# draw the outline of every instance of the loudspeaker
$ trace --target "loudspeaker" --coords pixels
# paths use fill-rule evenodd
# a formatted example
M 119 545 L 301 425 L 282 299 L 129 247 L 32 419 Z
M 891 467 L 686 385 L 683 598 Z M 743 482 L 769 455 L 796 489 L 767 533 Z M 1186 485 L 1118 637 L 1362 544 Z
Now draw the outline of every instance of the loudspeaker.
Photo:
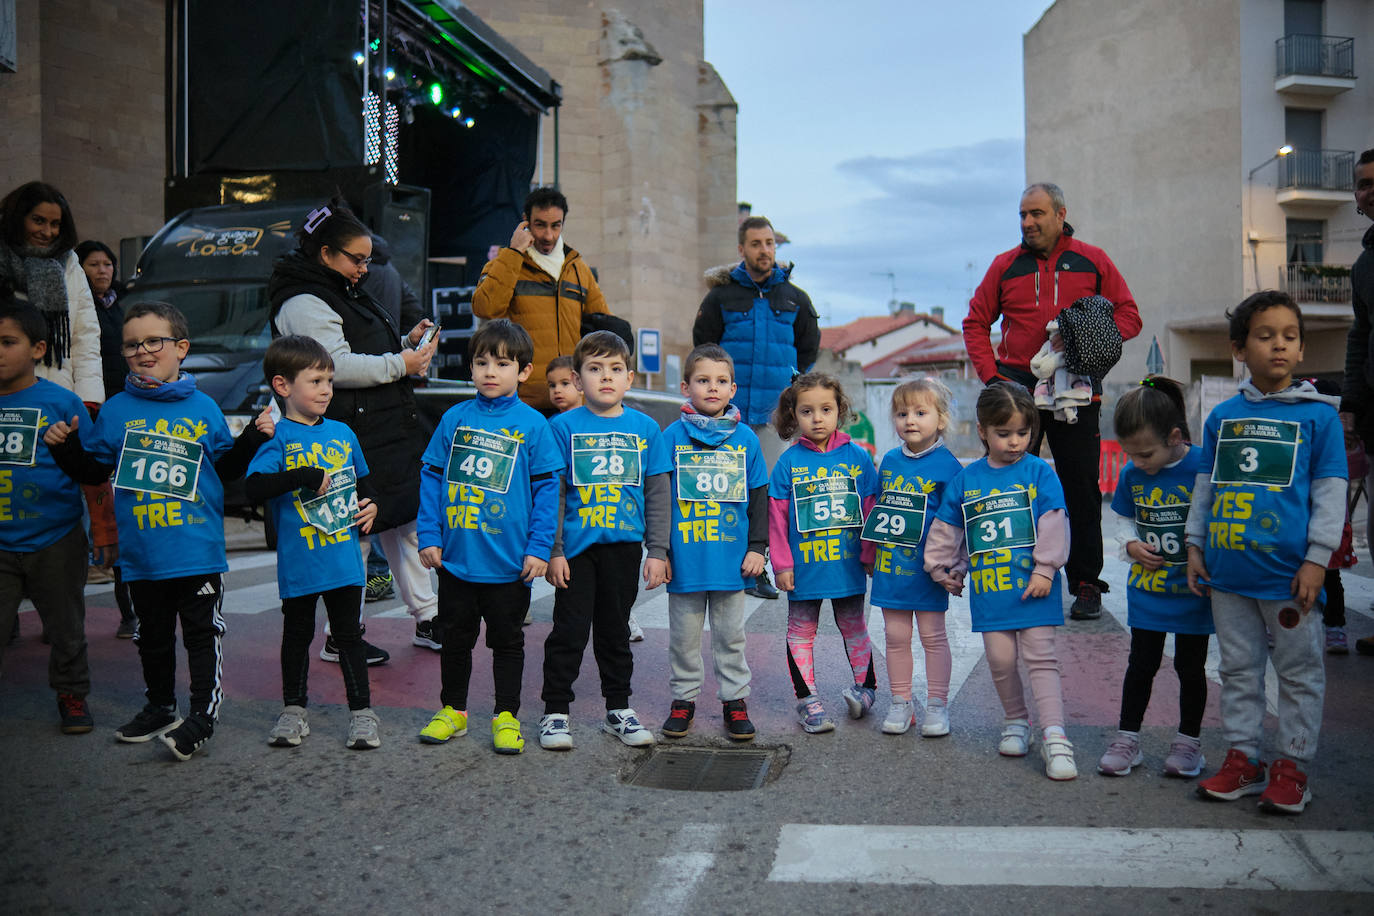
M 430 209 L 430 191 L 426 188 L 412 186 L 378 183 L 370 186 L 364 191 L 364 216 L 369 227 L 387 240 L 392 252 L 392 262 L 402 276 L 423 302 L 428 302 L 428 264 Z

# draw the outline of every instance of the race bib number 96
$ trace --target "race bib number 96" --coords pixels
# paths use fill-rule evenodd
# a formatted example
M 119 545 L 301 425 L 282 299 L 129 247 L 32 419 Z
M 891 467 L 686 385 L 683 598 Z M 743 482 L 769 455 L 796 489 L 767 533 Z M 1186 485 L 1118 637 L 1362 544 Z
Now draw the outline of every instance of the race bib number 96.
M 1187 553 L 1184 539 L 1186 522 L 1190 506 L 1186 503 L 1161 506 L 1136 503 L 1135 508 L 1137 534 L 1140 540 L 1161 556 L 1166 565 L 1187 565 Z
M 978 498 L 964 502 L 965 533 L 970 556 L 989 551 L 1034 546 L 1036 541 L 1035 524 L 1029 490 L 1013 490 L 1007 492 Z
M 7 465 L 33 466 L 35 462 L 35 451 L 41 414 L 39 408 L 13 408 L 0 411 L 0 464 Z
M 1300 427 L 1298 422 L 1273 420 L 1261 418 L 1243 418 L 1221 422 L 1211 480 L 1215 483 L 1241 484 L 1286 487 L 1291 485 L 1296 464 Z
M 199 443 L 166 435 L 132 429 L 126 431 L 113 483 L 118 488 L 194 501 L 203 448 Z
M 602 434 L 574 434 L 571 439 L 572 477 L 575 486 L 590 486 L 598 484 L 641 486 L 640 438 L 635 434 L 606 433 Z
M 803 534 L 823 530 L 860 527 L 863 522 L 856 480 L 844 473 L 833 476 L 801 480 L 793 483 L 793 502 L 795 507 L 797 530 Z
M 687 501 L 712 501 L 738 503 L 747 501 L 746 452 L 722 449 L 713 451 L 694 451 L 680 452 L 676 454 L 677 499 Z

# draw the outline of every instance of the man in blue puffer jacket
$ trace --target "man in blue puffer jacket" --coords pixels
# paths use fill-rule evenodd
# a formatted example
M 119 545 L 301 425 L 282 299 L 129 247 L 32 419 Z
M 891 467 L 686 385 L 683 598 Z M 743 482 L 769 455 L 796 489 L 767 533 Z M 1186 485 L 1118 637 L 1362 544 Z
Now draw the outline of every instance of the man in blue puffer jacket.
M 722 345 L 735 362 L 737 393 L 734 401 L 746 423 L 758 433 L 769 469 L 781 452 L 782 444 L 770 429 L 765 429 L 780 395 L 795 375 L 807 371 L 817 359 L 820 337 L 817 315 L 807 293 L 789 282 L 792 265 L 782 269 L 775 261 L 776 242 L 773 228 L 767 218 L 756 216 L 743 220 L 739 227 L 740 263 L 732 268 L 715 268 L 706 274 L 711 287 L 699 307 L 693 330 L 694 346 L 713 342 Z M 764 575 L 749 593 L 771 598 L 778 595 Z

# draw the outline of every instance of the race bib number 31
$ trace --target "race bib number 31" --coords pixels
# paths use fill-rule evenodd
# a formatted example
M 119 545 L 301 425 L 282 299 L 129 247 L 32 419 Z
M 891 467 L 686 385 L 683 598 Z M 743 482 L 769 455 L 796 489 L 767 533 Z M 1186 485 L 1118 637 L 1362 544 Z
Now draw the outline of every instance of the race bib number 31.
M 1252 418 L 1225 420 L 1220 426 L 1212 477 L 1212 483 L 1223 483 L 1286 487 L 1291 485 L 1296 464 L 1300 427 L 1299 422 Z
M 677 488 L 677 499 L 687 501 L 712 501 L 738 503 L 747 502 L 746 452 L 723 449 L 712 451 L 695 451 L 679 452 L 676 456 Z
M 641 485 L 640 439 L 637 435 L 617 433 L 584 433 L 572 435 L 572 479 L 575 486 L 589 486 L 600 484 L 635 486 Z
M 1186 503 L 1160 506 L 1137 503 L 1135 509 L 1137 534 L 1140 540 L 1161 556 L 1166 565 L 1187 565 L 1186 545 L 1184 539 L 1186 522 L 1190 505 Z
M 468 428 L 459 428 L 455 432 L 446 471 L 446 479 L 451 482 L 483 489 L 502 494 L 508 492 L 518 455 L 520 441 L 512 437 Z
M 976 498 L 962 503 L 969 556 L 989 551 L 1034 546 L 1036 541 L 1035 525 L 1029 490 L 1013 490 L 1008 492 Z
M 880 495 L 878 501 L 867 517 L 861 537 L 865 540 L 897 546 L 915 547 L 919 545 L 923 533 L 927 499 L 926 494 L 887 490 Z
M 336 535 L 346 530 L 354 524 L 354 516 L 358 510 L 355 473 L 351 465 L 330 474 L 330 485 L 322 496 L 307 490 L 297 491 L 297 504 L 302 515 L 309 524 L 328 535 Z
M 130 429 L 126 432 L 113 483 L 118 488 L 194 501 L 203 448 L 199 443 L 161 434 Z
M 860 527 L 863 522 L 856 480 L 844 473 L 832 476 L 802 480 L 793 483 L 793 500 L 798 531 L 803 534 L 823 530 Z
M 34 466 L 35 461 L 35 451 L 41 414 L 40 408 L 12 408 L 0 411 L 0 465 Z

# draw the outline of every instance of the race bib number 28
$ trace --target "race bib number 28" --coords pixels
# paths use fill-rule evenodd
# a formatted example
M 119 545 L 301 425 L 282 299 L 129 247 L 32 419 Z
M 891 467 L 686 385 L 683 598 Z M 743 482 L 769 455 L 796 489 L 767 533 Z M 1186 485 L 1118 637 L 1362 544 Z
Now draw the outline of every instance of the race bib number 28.
M 642 485 L 639 436 L 632 434 L 612 433 L 573 434 L 571 441 L 572 477 L 575 486 L 590 486 L 598 484 L 637 486 Z
M 33 466 L 41 412 L 39 408 L 11 408 L 0 411 L 0 464 L 8 465 Z
M 199 443 L 166 435 L 132 429 L 126 431 L 113 483 L 118 488 L 194 501 L 203 448 Z

